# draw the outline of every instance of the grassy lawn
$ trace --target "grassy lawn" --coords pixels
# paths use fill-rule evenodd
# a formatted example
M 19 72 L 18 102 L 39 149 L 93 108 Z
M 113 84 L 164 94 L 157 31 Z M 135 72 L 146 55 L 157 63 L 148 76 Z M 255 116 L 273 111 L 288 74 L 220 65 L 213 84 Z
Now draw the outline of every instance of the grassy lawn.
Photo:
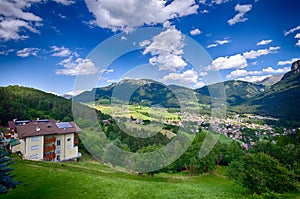
M 20 198 L 24 199 L 28 198 L 32 199 L 37 198 L 49 199 L 56 198 L 82 198 L 86 199 L 91 198 L 208 198 L 241 198 L 246 192 L 246 190 L 237 185 L 232 181 L 227 179 L 223 176 L 224 168 L 220 167 L 213 173 L 201 176 L 189 177 L 187 173 L 170 174 L 162 173 L 156 175 L 152 178 L 146 175 L 142 176 L 120 172 L 105 166 L 95 161 L 88 155 L 83 152 L 83 157 L 77 162 L 65 162 L 59 163 L 26 161 L 16 157 L 14 158 L 15 164 L 12 165 L 15 168 L 16 180 L 21 180 L 22 182 L 16 189 L 10 190 L 8 194 L 0 196 L 0 198 Z M 296 198 L 296 195 L 288 195 L 284 198 Z
M 79 162 L 72 162 L 54 163 L 25 161 L 18 158 L 14 158 L 15 164 L 12 165 L 15 168 L 16 180 L 21 180 L 22 182 L 16 189 L 10 190 L 8 194 L 0 196 L 0 198 L 57 198 L 137 198 L 240 198 L 246 191 L 240 187 L 233 184 L 234 183 L 220 175 L 220 168 L 215 173 L 201 176 L 189 177 L 186 173 L 174 174 L 158 174 L 152 178 L 148 177 L 147 175 L 141 176 L 134 174 L 123 173 L 100 164 L 91 159 L 88 155 L 84 154 Z

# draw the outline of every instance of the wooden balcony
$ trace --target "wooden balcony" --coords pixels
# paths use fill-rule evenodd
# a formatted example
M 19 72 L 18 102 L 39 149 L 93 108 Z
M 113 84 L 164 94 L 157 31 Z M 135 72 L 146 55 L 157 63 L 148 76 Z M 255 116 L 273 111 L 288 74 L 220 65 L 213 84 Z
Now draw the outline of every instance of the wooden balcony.
M 74 141 L 74 145 L 76 145 L 77 147 L 78 143 L 78 139 L 75 139 Z
M 44 148 L 44 152 L 54 151 L 56 148 L 56 146 L 54 145 L 50 146 L 45 146 Z
M 46 144 L 51 143 L 56 141 L 56 137 L 51 137 L 49 138 L 44 138 L 44 144 Z
M 44 160 L 48 161 L 54 159 L 55 159 L 56 154 L 54 152 L 53 154 L 49 154 L 44 156 Z

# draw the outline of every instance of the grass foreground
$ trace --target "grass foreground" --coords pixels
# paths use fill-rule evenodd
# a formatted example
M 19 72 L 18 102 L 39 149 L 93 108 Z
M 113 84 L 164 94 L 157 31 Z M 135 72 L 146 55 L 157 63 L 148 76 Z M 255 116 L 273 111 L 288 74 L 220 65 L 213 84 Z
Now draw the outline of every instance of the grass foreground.
M 83 153 L 83 157 L 77 162 L 62 162 L 58 163 L 48 162 L 37 162 L 22 160 L 18 157 L 14 157 L 15 164 L 11 166 L 16 169 L 12 172 L 16 175 L 15 180 L 23 182 L 16 189 L 10 190 L 6 195 L 0 195 L 0 198 L 20 198 L 24 199 L 28 198 L 32 199 L 39 198 L 47 199 L 72 198 L 82 198 L 86 199 L 91 198 L 208 198 L 243 198 L 247 192 L 247 190 L 237 185 L 232 181 L 224 177 L 224 168 L 220 167 L 212 173 L 200 176 L 191 177 L 185 172 L 177 174 L 167 174 L 165 173 L 157 174 L 152 178 L 145 175 L 141 176 L 134 174 L 124 173 L 110 168 L 95 161 L 87 154 Z M 284 198 L 298 198 L 294 195 L 288 195 Z

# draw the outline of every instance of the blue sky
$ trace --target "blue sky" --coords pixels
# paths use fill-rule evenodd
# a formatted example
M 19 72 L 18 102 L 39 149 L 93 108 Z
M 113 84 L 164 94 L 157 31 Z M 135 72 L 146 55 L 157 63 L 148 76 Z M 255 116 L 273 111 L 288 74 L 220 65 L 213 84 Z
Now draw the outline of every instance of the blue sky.
M 92 75 L 97 76 L 97 82 L 94 86 L 103 86 L 127 77 L 144 78 L 153 78 L 167 84 L 172 83 L 183 84 L 195 88 L 205 85 L 205 78 L 211 72 L 218 72 L 222 80 L 239 79 L 247 81 L 257 81 L 271 75 L 282 74 L 289 70 L 292 62 L 300 58 L 300 19 L 298 14 L 300 5 L 299 0 L 280 0 L 276 1 L 260 0 L 125 0 L 79 0 L 26 0 L 20 1 L 0 0 L 0 86 L 15 85 L 29 86 L 53 93 L 62 94 L 73 91 L 76 80 L 81 79 L 88 79 Z M 210 62 L 203 61 L 201 66 L 195 66 L 189 62 L 187 52 L 190 45 L 187 37 L 197 42 L 210 57 Z M 129 44 L 135 46 L 134 51 L 121 55 L 109 65 L 103 68 L 100 60 L 96 60 L 96 56 L 105 57 L 105 53 L 116 53 L 121 47 L 131 48 Z M 140 36 L 135 34 L 139 28 L 158 27 L 159 29 Z M 113 37 L 119 39 L 109 44 L 103 50 L 101 44 Z M 202 54 L 201 49 L 195 49 L 194 56 Z

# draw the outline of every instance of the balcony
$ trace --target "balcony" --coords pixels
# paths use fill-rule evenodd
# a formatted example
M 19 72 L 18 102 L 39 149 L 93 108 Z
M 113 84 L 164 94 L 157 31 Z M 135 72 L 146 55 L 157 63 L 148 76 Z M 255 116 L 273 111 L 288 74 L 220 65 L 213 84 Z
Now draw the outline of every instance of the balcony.
M 56 154 L 55 153 L 51 153 L 53 154 L 44 155 L 44 160 L 49 161 L 53 159 L 55 159 Z
M 44 138 L 44 144 L 46 144 L 51 143 L 56 141 L 56 137 L 51 137 L 49 138 Z
M 45 146 L 44 148 L 44 152 L 54 151 L 56 148 L 56 146 L 54 145 L 50 146 Z

